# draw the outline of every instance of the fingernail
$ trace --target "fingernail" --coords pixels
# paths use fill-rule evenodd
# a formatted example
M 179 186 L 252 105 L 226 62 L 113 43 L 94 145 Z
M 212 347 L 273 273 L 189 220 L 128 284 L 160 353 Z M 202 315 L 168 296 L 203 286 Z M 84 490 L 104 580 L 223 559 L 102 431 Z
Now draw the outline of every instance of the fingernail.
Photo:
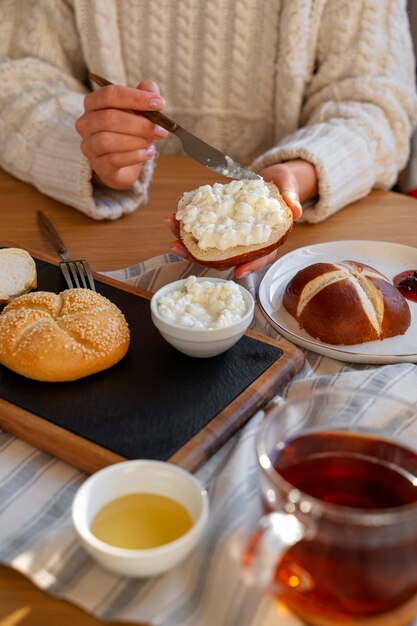
M 152 146 L 146 150 L 146 154 L 148 157 L 152 157 L 156 155 L 156 149 Z
M 168 133 L 168 131 L 162 127 L 157 125 L 155 127 L 154 134 L 159 137 L 165 137 Z
M 164 106 L 165 105 L 165 101 L 163 98 L 157 97 L 152 97 L 151 99 L 150 97 L 149 104 L 148 102 L 150 108 L 156 108 L 158 109 Z
M 302 216 L 303 211 L 302 206 L 299 201 L 294 201 L 292 209 L 294 213 L 295 210 L 295 218 L 298 219 Z

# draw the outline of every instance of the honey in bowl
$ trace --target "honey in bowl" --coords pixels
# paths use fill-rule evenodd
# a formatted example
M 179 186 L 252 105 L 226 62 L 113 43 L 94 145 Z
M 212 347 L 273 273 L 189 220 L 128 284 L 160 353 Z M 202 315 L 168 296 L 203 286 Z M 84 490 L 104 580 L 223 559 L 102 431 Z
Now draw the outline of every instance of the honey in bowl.
M 189 531 L 193 525 L 193 521 L 187 509 L 176 501 L 166 496 L 154 493 L 139 492 L 127 494 L 112 500 L 99 510 L 92 522 L 91 531 L 98 539 L 110 545 L 120 548 L 136 550 L 144 550 L 158 547 L 176 540 Z

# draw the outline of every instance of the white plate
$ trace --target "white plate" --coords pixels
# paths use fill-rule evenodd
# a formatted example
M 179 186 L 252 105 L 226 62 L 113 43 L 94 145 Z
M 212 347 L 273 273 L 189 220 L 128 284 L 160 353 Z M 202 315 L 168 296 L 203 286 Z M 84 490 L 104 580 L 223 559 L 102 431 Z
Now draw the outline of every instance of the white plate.
M 267 319 L 278 332 L 297 345 L 322 355 L 348 362 L 373 363 L 383 364 L 403 362 L 417 362 L 417 304 L 407 299 L 411 312 L 411 324 L 405 334 L 383 340 L 348 346 L 336 346 L 316 340 L 299 327 L 298 323 L 284 308 L 282 302 L 283 293 L 287 284 L 297 271 L 310 264 L 320 262 L 338 262 L 344 260 L 353 260 L 363 262 L 377 269 L 391 280 L 399 273 L 406 270 L 417 270 L 417 248 L 396 243 L 372 241 L 336 241 L 308 246 L 292 251 L 275 262 L 266 273 L 260 284 L 258 296 L 260 306 Z

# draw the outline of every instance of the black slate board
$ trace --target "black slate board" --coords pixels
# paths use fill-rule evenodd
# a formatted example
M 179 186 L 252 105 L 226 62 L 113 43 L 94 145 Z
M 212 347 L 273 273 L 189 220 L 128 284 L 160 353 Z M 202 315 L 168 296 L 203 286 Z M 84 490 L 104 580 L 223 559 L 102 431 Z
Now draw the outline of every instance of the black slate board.
M 149 299 L 96 280 L 97 290 L 120 307 L 127 319 L 131 332 L 131 345 L 125 358 L 115 366 L 101 373 L 70 383 L 45 383 L 26 379 L 0 366 L 0 397 L 13 404 L 126 458 L 148 458 L 167 460 L 191 439 L 276 361 L 284 354 L 280 348 L 246 336 L 224 354 L 209 359 L 196 359 L 182 354 L 166 343 L 151 322 Z M 38 275 L 38 290 L 60 292 L 66 288 L 61 272 L 56 265 L 36 259 Z

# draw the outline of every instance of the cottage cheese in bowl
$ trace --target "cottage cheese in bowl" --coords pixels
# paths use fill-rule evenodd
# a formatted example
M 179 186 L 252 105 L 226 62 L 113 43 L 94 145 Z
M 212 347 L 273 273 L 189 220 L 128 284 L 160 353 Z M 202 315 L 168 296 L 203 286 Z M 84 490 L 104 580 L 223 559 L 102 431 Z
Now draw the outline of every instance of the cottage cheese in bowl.
M 186 279 L 176 281 L 159 289 L 151 299 L 151 313 L 153 322 L 164 339 L 180 351 L 191 356 L 204 357 L 217 355 L 227 350 L 239 340 L 251 324 L 254 313 L 254 300 L 249 291 L 232 281 L 218 278 L 207 278 L 191 276 Z
M 159 298 L 157 302 L 158 311 L 162 318 L 168 322 L 186 327 L 200 329 L 214 329 L 229 326 L 241 320 L 248 310 L 248 306 L 238 285 L 232 281 L 213 282 L 208 279 L 199 281 L 195 276 L 189 276 L 181 287 L 172 290 Z

